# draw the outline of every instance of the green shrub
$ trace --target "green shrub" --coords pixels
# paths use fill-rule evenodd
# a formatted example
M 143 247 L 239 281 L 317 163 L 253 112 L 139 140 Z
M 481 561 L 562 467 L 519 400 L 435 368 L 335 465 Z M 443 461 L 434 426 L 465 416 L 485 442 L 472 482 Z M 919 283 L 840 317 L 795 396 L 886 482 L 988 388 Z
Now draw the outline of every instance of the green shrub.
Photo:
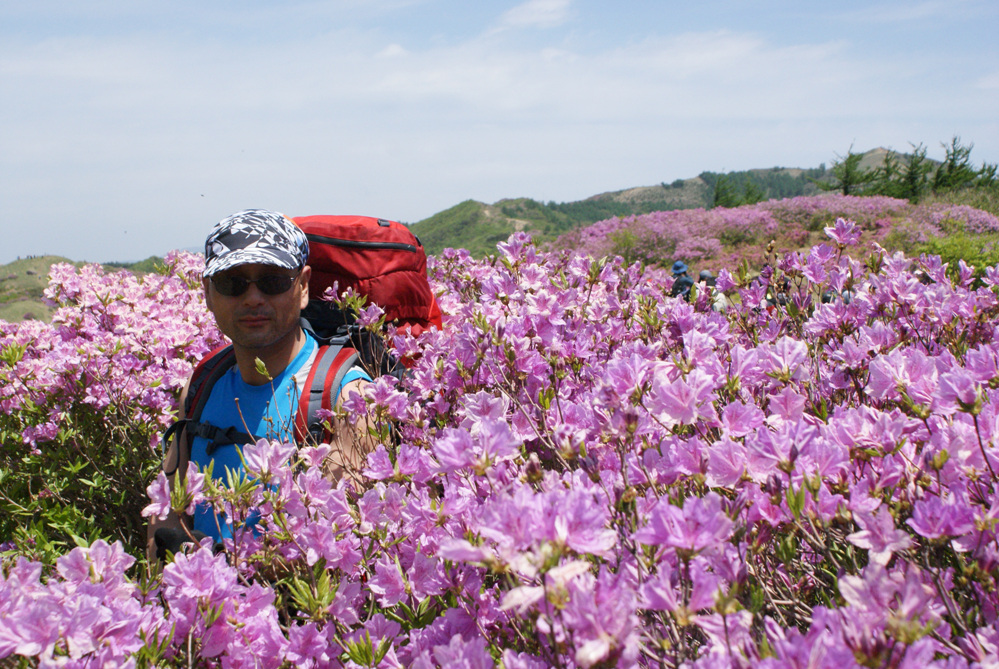
M 611 254 L 621 256 L 627 265 L 635 260 L 635 256 L 637 241 L 636 236 L 632 230 L 625 228 L 610 234 L 608 238 L 612 241 Z
M 58 306 L 51 325 L 32 321 L 0 324 L 0 396 L 4 409 L 0 414 L 0 546 L 14 544 L 19 553 L 47 563 L 77 544 L 120 540 L 131 553 L 141 555 L 145 546 L 145 522 L 140 513 L 148 502 L 146 487 L 161 460 L 158 435 L 175 416 L 177 396 L 197 359 L 223 340 L 205 306 L 199 280 L 204 260 L 190 254 L 174 254 L 166 273 L 136 276 L 126 271 L 107 274 L 99 265 L 89 265 L 78 270 L 65 263 L 51 267 L 48 295 Z
M 35 450 L 23 443 L 20 433 L 33 423 L 41 423 L 47 418 L 47 409 L 33 407 L 0 417 L 0 536 L 18 545 L 22 552 L 47 562 L 75 545 L 88 545 L 97 539 L 120 540 L 127 546 L 137 549 L 142 544 L 145 531 L 140 512 L 148 501 L 145 488 L 158 466 L 158 458 L 149 446 L 155 427 L 124 420 L 116 409 L 98 411 L 81 403 L 75 403 L 67 410 L 64 426 L 54 438 Z
M 947 204 L 966 205 L 988 212 L 999 217 L 999 188 L 993 187 L 991 188 L 968 188 L 961 191 L 939 194 L 927 199 L 926 203 L 938 202 Z
M 745 226 L 731 226 L 721 229 L 718 233 L 718 238 L 721 243 L 726 246 L 737 247 L 758 242 L 758 237 L 755 230 Z
M 977 278 L 983 276 L 985 268 L 999 264 L 999 234 L 995 233 L 985 234 L 973 234 L 962 232 L 955 232 L 941 237 L 933 237 L 916 247 L 917 252 L 940 256 L 942 261 L 948 263 L 948 274 L 953 278 L 957 278 L 959 261 L 964 260 L 966 264 L 974 266 Z

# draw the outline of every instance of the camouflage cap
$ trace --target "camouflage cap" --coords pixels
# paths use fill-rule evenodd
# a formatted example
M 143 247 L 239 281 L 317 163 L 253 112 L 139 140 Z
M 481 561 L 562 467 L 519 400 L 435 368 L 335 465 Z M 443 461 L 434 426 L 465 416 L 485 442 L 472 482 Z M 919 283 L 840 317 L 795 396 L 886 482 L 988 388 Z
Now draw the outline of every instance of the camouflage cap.
M 216 224 L 206 239 L 205 248 L 206 263 L 204 276 L 209 277 L 219 272 L 244 264 L 264 264 L 289 269 L 300 269 L 306 264 L 309 248 L 305 233 L 288 217 L 280 213 L 259 209 L 250 209 L 233 214 Z

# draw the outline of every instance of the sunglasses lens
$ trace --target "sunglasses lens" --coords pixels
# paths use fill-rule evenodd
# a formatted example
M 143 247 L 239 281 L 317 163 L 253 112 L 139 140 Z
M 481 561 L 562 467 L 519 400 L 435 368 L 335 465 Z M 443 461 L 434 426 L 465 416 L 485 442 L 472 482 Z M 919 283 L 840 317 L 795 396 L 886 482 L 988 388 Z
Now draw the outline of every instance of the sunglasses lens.
M 218 292 L 223 295 L 228 297 L 232 297 L 240 295 L 248 289 L 250 282 L 246 279 L 242 277 L 219 274 L 211 278 L 213 284 Z
M 290 276 L 281 274 L 265 275 L 255 280 L 247 279 L 243 277 L 224 274 L 218 274 L 211 277 L 212 282 L 216 289 L 222 296 L 235 297 L 244 294 L 251 283 L 256 284 L 261 293 L 272 296 L 281 294 L 289 290 L 298 276 Z
M 257 280 L 256 283 L 261 292 L 267 295 L 276 295 L 284 293 L 291 288 L 297 277 L 284 275 L 265 275 Z

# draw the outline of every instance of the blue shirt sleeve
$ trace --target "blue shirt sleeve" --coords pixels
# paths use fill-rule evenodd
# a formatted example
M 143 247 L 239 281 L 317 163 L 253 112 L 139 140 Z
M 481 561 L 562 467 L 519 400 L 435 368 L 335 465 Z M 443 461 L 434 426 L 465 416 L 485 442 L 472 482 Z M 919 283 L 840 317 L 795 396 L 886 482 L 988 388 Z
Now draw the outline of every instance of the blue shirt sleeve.
M 350 383 L 359 379 L 360 379 L 370 382 L 372 381 L 371 377 L 359 366 L 354 366 L 345 374 L 334 396 L 339 397 L 344 387 Z

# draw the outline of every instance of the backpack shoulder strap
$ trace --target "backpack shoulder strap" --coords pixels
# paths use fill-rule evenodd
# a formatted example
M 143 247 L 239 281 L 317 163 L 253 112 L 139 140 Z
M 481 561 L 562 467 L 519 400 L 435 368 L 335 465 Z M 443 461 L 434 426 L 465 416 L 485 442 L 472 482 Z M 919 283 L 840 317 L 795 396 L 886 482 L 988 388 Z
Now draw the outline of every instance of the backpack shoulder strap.
M 216 349 L 202 360 L 193 372 L 184 409 L 186 418 L 195 420 L 200 419 L 201 414 L 214 386 L 223 375 L 237 363 L 234 350 L 231 344 Z
M 213 350 L 201 360 L 195 368 L 188 384 L 188 391 L 184 403 L 182 417 L 169 426 L 163 435 L 164 448 L 175 435 L 178 439 L 178 448 L 189 447 L 189 441 L 181 438 L 184 431 L 190 432 L 199 425 L 201 414 L 215 384 L 227 371 L 235 365 L 235 354 L 231 344 L 221 346 Z M 168 476 L 172 476 L 176 469 L 164 473 Z
M 324 441 L 327 435 L 322 420 L 318 415 L 320 409 L 332 410 L 335 403 L 333 392 L 339 388 L 348 372 L 358 360 L 358 353 L 349 346 L 347 338 L 334 338 L 327 344 L 320 345 L 314 363 L 307 376 L 296 416 L 295 429 L 296 440 L 300 443 L 306 443 L 310 437 L 318 443 Z

